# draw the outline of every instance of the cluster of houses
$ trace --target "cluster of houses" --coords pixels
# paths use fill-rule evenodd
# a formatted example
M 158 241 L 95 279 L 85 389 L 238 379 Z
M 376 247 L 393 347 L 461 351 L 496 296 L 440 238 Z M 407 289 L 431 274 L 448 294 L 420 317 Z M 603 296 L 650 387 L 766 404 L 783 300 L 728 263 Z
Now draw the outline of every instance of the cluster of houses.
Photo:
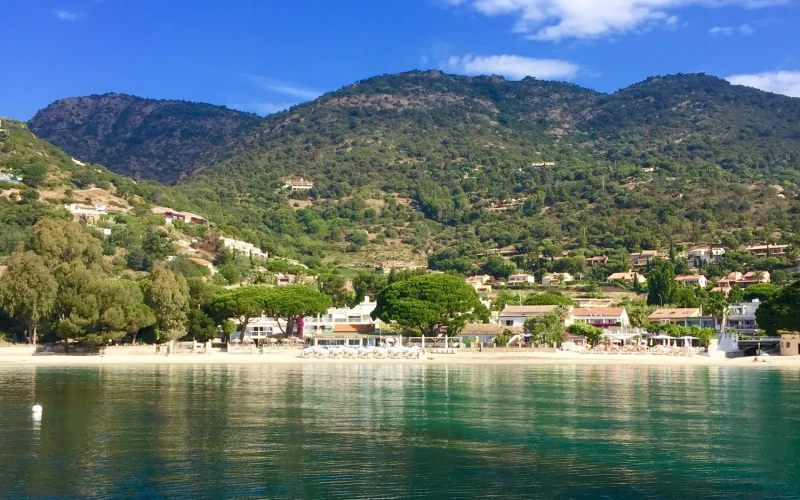
M 498 280 L 487 274 L 472 276 L 465 278 L 465 282 L 471 286 L 479 293 L 491 293 L 492 287 L 503 286 L 519 287 L 529 285 L 536 285 L 536 278 L 532 274 L 520 273 L 509 276 L 505 282 Z M 575 279 L 570 273 L 554 273 L 543 276 L 541 282 L 541 286 L 556 286 L 560 284 L 575 281 Z

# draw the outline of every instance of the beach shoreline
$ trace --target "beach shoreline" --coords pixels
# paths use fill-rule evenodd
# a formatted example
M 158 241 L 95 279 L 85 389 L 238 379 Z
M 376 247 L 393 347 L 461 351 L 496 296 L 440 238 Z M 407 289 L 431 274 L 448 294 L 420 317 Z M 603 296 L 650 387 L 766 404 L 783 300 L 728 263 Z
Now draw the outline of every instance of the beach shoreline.
M 696 355 L 691 357 L 677 356 L 607 354 L 579 354 L 568 352 L 545 353 L 541 352 L 516 353 L 466 352 L 455 354 L 429 354 L 420 359 L 326 359 L 302 358 L 300 350 L 283 350 L 261 354 L 233 354 L 225 353 L 203 354 L 137 354 L 91 355 L 35 354 L 30 352 L 0 353 L 0 368 L 18 366 L 93 366 L 158 365 L 290 365 L 294 364 L 309 365 L 353 364 L 370 365 L 579 365 L 652 366 L 728 366 L 735 367 L 800 369 L 800 357 L 769 356 L 766 362 L 755 362 L 753 357 L 727 358 L 712 358 L 706 355 Z

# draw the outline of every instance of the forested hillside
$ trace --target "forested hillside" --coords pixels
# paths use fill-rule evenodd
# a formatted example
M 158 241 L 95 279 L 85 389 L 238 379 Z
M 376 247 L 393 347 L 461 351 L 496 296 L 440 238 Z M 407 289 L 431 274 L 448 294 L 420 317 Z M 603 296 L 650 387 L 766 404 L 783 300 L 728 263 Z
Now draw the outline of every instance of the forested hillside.
M 621 249 L 666 248 L 671 243 L 724 243 L 730 247 L 765 241 L 797 242 L 800 225 L 798 186 L 800 179 L 800 100 L 736 86 L 718 78 L 696 74 L 652 78 L 608 96 L 569 84 L 526 79 L 515 83 L 498 77 L 467 78 L 430 71 L 374 77 L 265 119 L 249 133 L 205 152 L 191 168 L 163 175 L 184 178 L 173 190 L 152 190 L 152 202 L 198 211 L 215 221 L 226 233 L 237 234 L 279 255 L 330 260 L 346 253 L 357 255 L 356 265 L 379 261 L 388 242 L 402 242 L 421 260 L 444 249 L 476 265 L 481 250 L 512 245 L 523 254 L 534 254 L 544 247 L 571 249 L 586 255 Z M 281 188 L 286 178 L 300 176 L 313 180 L 314 190 L 290 194 Z M 149 142 L 125 147 L 147 149 Z M 35 121 L 42 121 L 49 113 L 44 109 Z
M 106 165 L 117 173 L 137 178 L 157 180 L 166 183 L 173 183 L 183 175 L 192 171 L 208 151 L 221 145 L 261 121 L 257 116 L 213 105 L 183 101 L 146 99 L 122 94 L 106 94 L 84 97 L 65 98 L 55 102 L 35 115 L 28 125 L 40 137 L 60 147 L 79 160 Z

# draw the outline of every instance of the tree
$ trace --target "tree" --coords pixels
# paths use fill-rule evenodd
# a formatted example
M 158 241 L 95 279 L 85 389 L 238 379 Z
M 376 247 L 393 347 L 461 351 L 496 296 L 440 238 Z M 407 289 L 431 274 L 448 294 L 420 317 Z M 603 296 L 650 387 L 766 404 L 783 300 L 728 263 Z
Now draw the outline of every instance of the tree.
M 745 299 L 745 294 L 743 289 L 738 285 L 733 285 L 730 290 L 727 298 L 729 303 L 734 303 L 743 302 Z
M 269 316 L 275 318 L 279 328 L 283 333 L 291 335 L 297 329 L 298 336 L 303 337 L 303 317 L 317 315 L 326 313 L 331 304 L 330 297 L 306 285 L 290 285 L 276 288 L 269 297 L 266 303 L 265 313 Z M 285 327 L 281 326 L 281 320 L 285 322 Z
M 572 299 L 559 293 L 553 292 L 545 292 L 547 293 L 536 294 L 528 296 L 524 301 L 524 305 L 548 305 L 569 306 L 573 305 Z
M 497 279 L 506 279 L 515 272 L 516 266 L 512 263 L 499 256 L 491 256 L 481 265 L 481 272 L 492 276 Z
M 654 312 L 655 307 L 648 304 L 644 301 L 630 301 L 626 300 L 617 305 L 625 307 L 627 313 L 632 327 L 643 328 L 649 325 L 648 316 Z
M 190 302 L 189 288 L 185 278 L 181 275 L 176 275 L 167 269 L 159 268 L 153 272 L 151 280 L 147 285 L 145 291 L 146 302 L 155 312 L 157 329 L 163 333 L 171 332 L 173 338 L 179 331 L 186 335 L 186 320 Z
M 780 288 L 772 284 L 764 283 L 749 285 L 744 291 L 743 296 L 743 300 L 750 302 L 757 299 L 762 302 L 767 301 L 779 294 Z
M 514 304 L 516 305 L 521 304 L 522 298 L 517 294 L 506 291 L 501 291 L 497 296 L 491 303 L 491 310 L 502 311 L 509 304 Z
M 531 334 L 531 341 L 535 344 L 556 344 L 563 341 L 565 329 L 563 313 L 558 311 L 531 317 L 526 319 L 524 326 L 525 331 Z
M 704 301 L 703 308 L 704 313 L 708 314 L 714 318 L 720 321 L 720 331 L 724 333 L 725 323 L 725 317 L 729 308 L 728 300 L 724 293 L 720 292 L 711 292 L 706 300 Z
M 221 322 L 227 319 L 234 319 L 238 322 L 240 334 L 240 340 L 244 340 L 247 327 L 251 320 L 264 314 L 267 307 L 267 303 L 279 289 L 256 285 L 252 285 L 232 290 L 217 298 L 209 307 L 210 315 Z
M 213 318 L 200 309 L 191 309 L 187 316 L 187 335 L 193 339 L 200 342 L 205 342 L 216 337 L 218 331 L 217 326 Z
M 648 292 L 647 303 L 653 305 L 661 305 L 669 303 L 676 286 L 675 278 L 674 265 L 670 261 L 663 259 L 652 259 L 650 266 L 650 271 L 647 277 L 648 287 Z
M 787 286 L 777 294 L 760 305 L 756 312 L 756 319 L 759 327 L 765 330 L 769 335 L 777 335 L 779 330 L 786 330 L 795 331 L 800 330 L 800 290 L 800 281 Z
M 574 323 L 567 328 L 567 330 L 571 335 L 580 336 L 584 336 L 589 342 L 592 345 L 596 344 L 600 339 L 603 332 L 602 328 L 584 323 Z
M 322 274 L 318 276 L 320 291 L 332 298 L 333 307 L 344 307 L 353 300 L 353 294 L 346 289 L 347 281 L 342 275 L 329 273 L 330 274 Z
M 366 296 L 374 299 L 388 284 L 387 276 L 383 273 L 367 272 L 360 272 L 352 279 L 352 284 L 355 295 L 353 302 L 356 304 L 362 302 Z
M 37 341 L 37 332 L 40 321 L 52 312 L 56 301 L 58 284 L 48 268 L 44 259 L 33 252 L 14 252 L 8 262 L 8 267 L 5 272 L 0 278 L 0 308 L 9 316 L 24 323 L 26 328 L 27 341 L 35 345 Z
M 52 219 L 42 219 L 33 226 L 33 235 L 31 241 L 31 247 L 34 252 L 44 258 L 48 265 L 54 266 L 60 263 L 71 263 L 80 262 L 87 267 L 98 264 L 102 261 L 102 247 L 100 241 L 84 231 L 80 224 L 73 222 L 63 221 Z
M 156 318 L 152 310 L 143 303 L 143 293 L 135 282 L 123 279 L 107 278 L 102 274 L 79 266 L 63 278 L 59 291 L 59 297 L 56 309 L 57 314 L 56 331 L 59 337 L 68 341 L 70 339 L 95 345 L 104 345 L 111 341 L 130 335 L 134 341 L 139 330 L 154 325 Z
M 372 313 L 373 320 L 379 318 L 386 322 L 395 322 L 406 331 L 428 336 L 436 336 L 445 332 L 449 335 L 456 335 L 469 320 L 488 320 L 488 311 L 481 303 L 477 292 L 460 277 L 446 274 L 426 274 L 393 283 L 383 290 L 378 296 L 376 309 Z

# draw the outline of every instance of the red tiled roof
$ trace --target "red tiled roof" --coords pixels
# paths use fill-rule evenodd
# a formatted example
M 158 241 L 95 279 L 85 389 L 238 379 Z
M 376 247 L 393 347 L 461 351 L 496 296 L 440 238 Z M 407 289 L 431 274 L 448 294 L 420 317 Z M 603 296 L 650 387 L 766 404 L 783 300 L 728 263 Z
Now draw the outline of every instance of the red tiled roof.
M 371 333 L 375 331 L 375 327 L 374 324 L 335 324 L 332 332 L 339 333 Z

